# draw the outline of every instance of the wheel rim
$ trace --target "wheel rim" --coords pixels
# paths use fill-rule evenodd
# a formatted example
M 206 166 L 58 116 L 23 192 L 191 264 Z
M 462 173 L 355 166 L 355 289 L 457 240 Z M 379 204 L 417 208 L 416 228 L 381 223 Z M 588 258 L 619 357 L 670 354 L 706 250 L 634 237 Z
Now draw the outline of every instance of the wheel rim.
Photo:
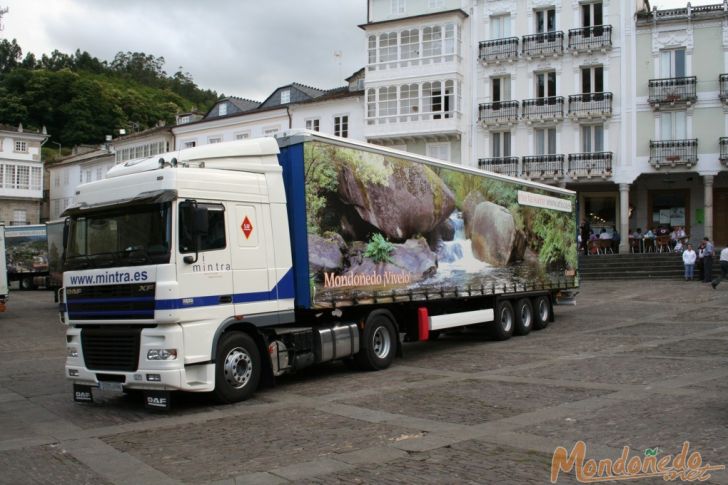
M 512 325 L 512 317 L 511 312 L 508 311 L 508 308 L 504 307 L 501 311 L 501 316 L 500 320 L 502 328 L 506 332 L 510 332 Z
M 548 306 L 545 300 L 541 299 L 539 302 L 539 313 L 541 321 L 547 321 L 549 316 L 549 311 Z
M 253 371 L 252 359 L 246 350 L 240 347 L 235 347 L 228 352 L 224 362 L 224 373 L 226 382 L 234 388 L 239 389 L 243 387 L 250 381 Z
M 521 308 L 521 322 L 524 328 L 528 328 L 531 327 L 532 321 L 532 317 L 531 312 L 528 306 L 524 304 Z
M 373 335 L 372 345 L 372 349 L 374 353 L 378 358 L 382 359 L 388 356 L 391 346 L 391 337 L 385 326 L 381 326 L 376 328 Z

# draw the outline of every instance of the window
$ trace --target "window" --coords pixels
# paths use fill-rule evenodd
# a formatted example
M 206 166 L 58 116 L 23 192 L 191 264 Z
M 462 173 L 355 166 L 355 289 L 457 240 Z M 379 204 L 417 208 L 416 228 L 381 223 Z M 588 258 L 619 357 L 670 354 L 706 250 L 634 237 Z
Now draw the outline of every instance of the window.
M 493 132 L 491 135 L 491 145 L 492 157 L 507 157 L 511 156 L 511 132 Z
M 222 141 L 222 137 L 217 136 L 215 137 L 209 137 L 208 139 L 208 143 L 210 144 L 221 143 Z
M 544 72 L 536 73 L 536 97 L 540 98 L 556 96 L 556 74 L 553 70 L 548 72 Z
M 67 185 L 69 184 L 70 172 L 70 168 L 69 170 L 68 168 L 63 171 L 64 176 L 64 180 L 63 184 L 65 185 Z
M 660 140 L 682 140 L 687 139 L 687 126 L 686 111 L 663 111 L 660 115 Z
M 208 227 L 207 234 L 201 237 L 198 252 L 222 249 L 226 247 L 225 213 L 223 204 L 196 204 L 200 207 L 206 207 L 208 211 Z M 195 243 L 194 236 L 191 230 L 192 216 L 193 212 L 189 209 L 193 208 L 193 204 L 187 201 L 179 203 L 179 250 L 181 254 L 194 252 Z
M 664 50 L 660 52 L 660 74 L 662 78 L 667 78 L 686 77 L 685 48 L 681 48 L 677 49 Z
M 401 32 L 401 44 L 400 51 L 401 49 L 400 59 L 404 60 L 415 59 L 419 56 L 419 29 L 412 29 L 410 30 L 405 30 Z
M 409 85 L 404 85 L 400 87 L 400 114 L 406 115 L 417 114 L 419 110 L 419 86 L 416 84 L 411 84 Z M 408 117 L 400 117 L 400 121 L 407 121 Z M 416 115 L 408 119 L 417 120 Z
M 534 129 L 535 145 L 535 151 L 537 155 L 556 154 L 556 128 L 545 128 L 543 129 Z
M 181 125 L 181 124 L 185 124 L 190 122 L 190 116 L 188 115 L 184 115 L 186 116 L 180 116 L 177 123 Z
M 379 117 L 388 117 L 397 114 L 397 88 L 393 86 L 388 87 L 382 87 L 379 91 Z
M 61 200 L 56 198 L 53 202 L 53 214 L 54 214 L 53 218 L 56 218 L 60 216 L 61 210 Z
M 582 26 L 586 27 L 603 25 L 602 3 L 589 3 L 581 5 L 582 13 Z
M 22 166 L 17 166 L 17 189 L 28 190 L 30 187 L 30 167 L 20 165 Z
M 31 172 L 31 190 L 41 190 L 42 186 L 42 171 L 40 167 L 32 167 Z M 67 178 L 67 170 L 66 172 L 66 180 Z
M 368 37 L 368 64 L 371 65 L 377 62 L 377 37 L 373 35 Z
M 432 27 L 425 27 L 423 30 L 423 56 L 425 59 L 442 55 L 442 28 L 439 26 L 434 26 Z
M 187 142 L 183 142 L 183 148 L 191 148 L 196 146 L 196 141 L 185 141 Z
M 274 136 L 279 131 L 279 127 L 269 127 L 263 129 L 263 135 L 266 136 Z
M 450 161 L 450 143 L 430 143 L 426 145 L 426 150 L 427 156 L 441 160 Z
M 280 103 L 282 104 L 286 104 L 290 103 L 291 99 L 291 93 L 289 89 L 281 91 L 280 96 Z
M 556 16 L 555 13 L 555 9 L 551 8 L 551 9 L 542 10 L 538 10 L 535 12 L 536 16 L 536 33 L 554 32 L 556 29 L 555 20 Z
M 242 132 L 240 133 L 236 133 L 235 135 L 235 139 L 238 140 L 248 139 L 250 135 L 250 133 L 248 132 Z
M 339 116 L 334 116 L 334 135 L 346 138 L 348 137 L 348 115 L 343 115 Z
M 314 119 L 308 119 L 305 121 L 305 125 L 307 130 L 318 131 L 320 131 L 320 119 L 316 118 Z
M 3 188 L 4 184 L 5 177 L 4 176 L 5 165 L 1 164 L 0 165 L 0 188 Z
M 511 36 L 511 29 L 510 15 L 506 14 L 506 15 L 491 16 L 490 29 L 490 39 L 499 39 L 509 37 Z
M 100 180 L 102 179 L 104 174 L 103 171 L 103 167 L 97 167 L 95 171 L 96 172 L 96 176 L 95 180 Z
M 16 166 L 9 164 L 5 166 L 5 187 L 14 189 L 18 188 L 16 178 Z
M 455 54 L 455 24 L 445 24 L 444 46 L 444 50 L 445 54 Z M 450 61 L 450 58 L 446 59 Z
M 511 87 L 510 76 L 502 76 L 500 77 L 495 77 L 491 79 L 492 85 L 492 101 L 495 102 L 503 101 L 507 101 L 511 100 Z
M 226 102 L 225 103 L 221 103 L 218 108 L 218 114 L 219 116 L 223 116 L 227 115 L 228 111 L 228 106 Z
M 15 147 L 15 152 L 23 152 L 23 153 L 27 152 L 27 143 L 24 141 L 16 140 L 14 145 Z
M 600 152 L 604 151 L 604 130 L 603 125 L 590 125 L 582 126 L 581 132 L 582 136 L 582 152 L 589 153 Z
M 395 15 L 397 14 L 401 14 L 405 13 L 405 0 L 391 0 L 391 14 Z
M 54 177 L 54 186 L 56 187 L 60 187 L 60 174 L 56 173 Z
M 13 212 L 13 225 L 22 225 L 27 224 L 28 221 L 27 216 L 27 211 L 24 209 L 14 209 Z
M 582 94 L 593 93 L 600 93 L 604 91 L 603 78 L 604 78 L 602 66 L 595 66 L 591 67 L 581 67 L 582 87 Z
M 397 33 L 393 32 L 389 33 L 380 34 L 379 43 L 379 61 L 382 63 L 390 61 L 396 61 L 397 57 Z
M 90 182 L 91 180 L 92 173 L 90 169 L 86 170 L 85 171 L 85 182 Z

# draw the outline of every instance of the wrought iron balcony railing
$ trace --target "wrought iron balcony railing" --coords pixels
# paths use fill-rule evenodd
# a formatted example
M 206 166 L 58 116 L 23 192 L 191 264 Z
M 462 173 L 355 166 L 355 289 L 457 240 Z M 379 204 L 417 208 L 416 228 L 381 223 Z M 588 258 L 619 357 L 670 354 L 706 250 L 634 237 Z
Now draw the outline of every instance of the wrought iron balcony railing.
M 588 153 L 573 153 L 568 155 L 568 167 L 567 171 L 570 177 L 574 179 L 581 178 L 586 178 L 599 177 L 606 178 L 612 176 L 612 164 L 613 152 L 590 152 Z
M 719 160 L 728 167 L 728 137 L 721 137 L 719 140 L 720 150 Z
M 656 168 L 667 167 L 685 166 L 689 168 L 697 163 L 698 159 L 698 139 L 686 139 L 684 140 L 672 140 L 650 141 L 650 164 Z
M 507 60 L 515 60 L 518 56 L 518 37 L 511 37 L 505 38 L 484 41 L 479 42 L 479 61 L 486 63 L 497 62 Z
M 564 173 L 564 154 L 549 154 L 547 155 L 524 156 L 522 159 L 523 164 L 522 171 L 523 175 L 530 179 L 536 179 L 545 180 L 552 179 L 556 180 L 563 177 Z
M 611 33 L 612 35 L 612 25 L 600 25 L 598 26 L 592 26 L 574 29 L 569 29 L 568 44 L 569 49 L 574 52 L 587 52 L 597 50 L 604 50 L 612 48 Z
M 529 57 L 553 55 L 562 54 L 564 49 L 563 45 L 564 33 L 561 31 L 548 32 L 522 36 L 522 51 L 523 55 Z
M 492 158 L 484 158 L 478 160 L 478 165 L 481 169 L 505 175 L 516 177 L 520 174 L 519 167 L 519 157 L 494 157 Z
M 478 120 L 484 125 L 505 124 L 515 124 L 518 119 L 519 102 L 515 100 L 511 101 L 502 101 L 479 104 L 479 116 Z
M 684 77 L 656 79 L 649 80 L 649 96 L 648 100 L 651 105 L 657 107 L 661 104 L 693 104 L 697 99 L 697 93 L 696 88 L 697 80 L 696 76 Z
M 568 109 L 571 116 L 575 118 L 592 118 L 597 117 L 606 118 L 612 116 L 612 100 L 613 96 L 611 92 L 602 92 L 598 93 L 587 93 L 574 95 L 570 95 L 568 99 L 569 105 Z
M 558 96 L 553 96 L 551 97 L 537 98 L 524 100 L 522 103 L 522 115 L 528 122 L 537 121 L 559 120 L 563 118 L 564 97 Z
M 728 103 L 728 74 L 719 74 L 719 86 L 720 90 L 719 92 L 719 96 L 723 103 Z

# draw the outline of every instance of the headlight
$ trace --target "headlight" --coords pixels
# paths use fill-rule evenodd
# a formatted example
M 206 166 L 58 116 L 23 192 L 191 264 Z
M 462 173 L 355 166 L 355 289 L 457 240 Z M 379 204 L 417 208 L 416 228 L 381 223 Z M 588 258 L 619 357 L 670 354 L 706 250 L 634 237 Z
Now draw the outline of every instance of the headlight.
M 177 349 L 150 349 L 147 354 L 147 360 L 175 360 L 177 357 Z
M 74 347 L 67 347 L 67 357 L 72 358 L 77 358 L 79 354 L 78 353 L 78 349 Z

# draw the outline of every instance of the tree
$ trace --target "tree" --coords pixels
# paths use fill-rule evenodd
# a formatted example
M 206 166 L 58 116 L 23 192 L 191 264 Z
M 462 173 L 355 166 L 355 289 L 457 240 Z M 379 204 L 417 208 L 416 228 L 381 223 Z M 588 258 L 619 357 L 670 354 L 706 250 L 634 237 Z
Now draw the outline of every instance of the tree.
M 15 40 L 9 41 L 3 38 L 0 42 L 0 73 L 6 73 L 18 66 L 19 61 L 22 56 L 22 50 Z

